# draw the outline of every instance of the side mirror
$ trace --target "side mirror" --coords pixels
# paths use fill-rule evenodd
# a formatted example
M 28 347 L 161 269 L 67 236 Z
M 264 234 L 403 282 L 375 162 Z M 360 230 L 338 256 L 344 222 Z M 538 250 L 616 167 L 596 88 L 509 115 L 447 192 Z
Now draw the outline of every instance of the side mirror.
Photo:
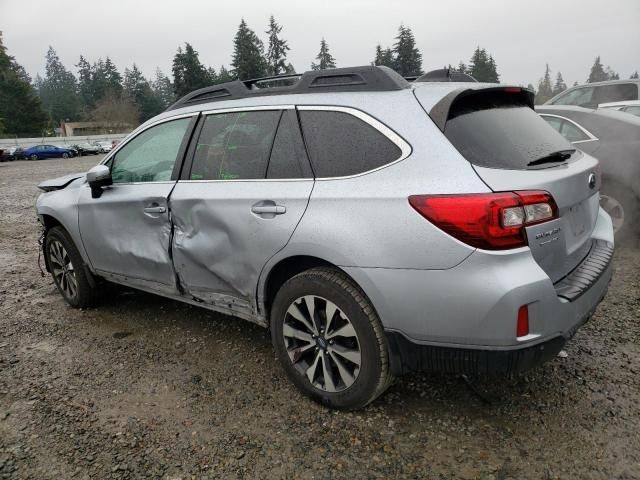
M 112 179 L 109 167 L 102 165 L 97 165 L 89 170 L 86 175 L 87 181 L 91 189 L 92 194 L 92 198 L 98 198 L 102 195 L 104 187 L 112 184 Z

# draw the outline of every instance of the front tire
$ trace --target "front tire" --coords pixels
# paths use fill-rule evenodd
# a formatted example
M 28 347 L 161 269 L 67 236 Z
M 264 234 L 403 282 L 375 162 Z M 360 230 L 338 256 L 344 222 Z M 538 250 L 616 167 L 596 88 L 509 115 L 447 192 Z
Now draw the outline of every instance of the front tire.
M 330 268 L 314 268 L 292 277 L 279 290 L 274 300 L 271 315 L 272 342 L 281 363 L 290 380 L 306 395 L 327 407 L 341 409 L 360 409 L 373 401 L 387 389 L 392 379 L 389 367 L 388 349 L 382 325 L 374 309 L 362 290 L 343 272 Z
M 38 155 L 34 154 L 33 154 L 30 157 L 29 156 L 30 160 L 34 161 L 39 159 Z
M 48 230 L 45 240 L 45 252 L 46 260 L 58 290 L 70 306 L 77 308 L 82 308 L 90 306 L 94 303 L 97 296 L 97 289 L 93 286 L 95 282 L 88 277 L 92 274 L 87 270 L 80 254 L 67 232 L 59 225 Z

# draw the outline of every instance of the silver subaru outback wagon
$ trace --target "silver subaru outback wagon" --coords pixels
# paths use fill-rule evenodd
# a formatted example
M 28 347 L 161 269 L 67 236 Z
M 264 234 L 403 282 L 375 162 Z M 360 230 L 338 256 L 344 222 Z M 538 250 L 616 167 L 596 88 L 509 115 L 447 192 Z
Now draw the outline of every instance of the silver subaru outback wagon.
M 283 81 L 237 81 L 197 90 L 133 132 L 89 172 L 43 182 L 36 212 L 44 228 L 43 249 L 47 267 L 64 299 L 74 307 L 86 307 L 95 300 L 102 281 L 114 282 L 252 321 L 271 330 L 274 347 L 287 375 L 303 393 L 333 408 L 361 408 L 383 393 L 395 374 L 425 370 L 478 375 L 519 373 L 554 356 L 591 314 L 606 293 L 612 272 L 613 236 L 611 220 L 599 206 L 600 177 L 597 160 L 575 149 L 533 112 L 533 93 L 519 87 L 474 83 L 434 82 L 422 77 L 411 83 L 383 66 L 314 71 Z

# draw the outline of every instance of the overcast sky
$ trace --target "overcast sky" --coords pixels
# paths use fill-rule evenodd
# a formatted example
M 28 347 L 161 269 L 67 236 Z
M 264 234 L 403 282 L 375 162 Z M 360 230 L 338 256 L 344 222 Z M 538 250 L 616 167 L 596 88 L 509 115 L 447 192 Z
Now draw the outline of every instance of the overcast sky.
M 109 55 L 121 71 L 135 62 L 147 77 L 153 75 L 157 66 L 170 75 L 172 59 L 179 45 L 189 41 L 198 52 L 202 62 L 217 69 L 231 62 L 233 37 L 242 17 L 265 42 L 269 15 L 273 14 L 283 27 L 282 36 L 290 42 L 289 58 L 298 72 L 307 70 L 318 51 L 320 39 L 325 38 L 339 67 L 367 64 L 373 59 L 376 45 L 391 46 L 401 23 L 411 27 L 422 55 L 424 71 L 468 60 L 477 45 L 484 47 L 495 57 L 502 82 L 536 84 L 548 62 L 553 72 L 561 71 L 567 84 L 585 81 L 596 54 L 624 78 L 640 68 L 640 0 L 481 0 L 456 1 L 398 0 L 393 1 L 371 0 L 250 0 L 236 1 L 190 0 L 171 1 L 157 0 L 0 0 L 0 26 L 8 52 L 33 75 L 44 72 L 44 56 L 49 45 L 55 48 L 65 65 L 74 69 L 81 53 L 91 62 Z

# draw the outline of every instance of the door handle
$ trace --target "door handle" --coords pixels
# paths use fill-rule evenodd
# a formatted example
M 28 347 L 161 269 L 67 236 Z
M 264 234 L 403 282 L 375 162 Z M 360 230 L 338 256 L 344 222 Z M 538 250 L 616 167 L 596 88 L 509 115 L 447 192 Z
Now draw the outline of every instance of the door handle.
M 256 204 L 251 207 L 252 213 L 259 215 L 265 215 L 263 214 L 272 215 L 278 215 L 286 213 L 286 207 L 282 205 L 272 204 L 266 204 L 262 203 L 260 204 Z
M 163 206 L 152 206 L 144 208 L 144 212 L 146 213 L 157 214 L 161 214 L 166 212 L 166 208 Z

